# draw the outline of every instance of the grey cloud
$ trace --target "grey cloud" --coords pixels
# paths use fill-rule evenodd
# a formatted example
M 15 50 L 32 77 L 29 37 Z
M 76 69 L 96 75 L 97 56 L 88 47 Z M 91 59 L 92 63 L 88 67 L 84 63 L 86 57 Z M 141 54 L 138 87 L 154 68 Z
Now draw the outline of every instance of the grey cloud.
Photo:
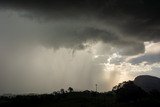
M 143 62 L 147 62 L 147 64 L 151 64 L 160 62 L 160 54 L 144 54 L 139 56 L 135 58 L 134 58 L 129 61 L 130 62 L 133 64 L 138 64 Z
M 99 66 L 100 63 L 105 63 L 109 56 L 116 52 L 125 57 L 111 60 L 111 64 L 119 64 L 124 61 L 126 55 L 133 55 L 145 52 L 143 41 L 159 41 L 160 38 L 159 33 L 160 23 L 159 19 L 160 7 L 160 2 L 155 0 L 81 0 L 5 0 L 0 0 L 0 54 L 0 74 L 1 79 L 0 84 L 0 93 L 11 92 L 48 92 L 62 88 L 67 88 L 71 85 L 80 89 L 94 89 L 95 82 L 99 84 L 99 89 L 104 91 L 112 87 L 112 82 L 117 81 L 119 79 L 117 71 L 113 71 L 108 81 L 102 79 L 103 74 L 104 76 L 103 66 Z M 103 46 L 99 46 L 94 49 L 99 51 L 94 54 L 89 53 L 90 49 L 86 52 L 85 48 L 100 41 L 101 41 Z M 150 55 L 143 55 L 142 58 L 134 59 L 136 63 L 146 60 L 150 61 L 150 57 L 155 60 L 154 62 L 158 61 L 158 55 L 154 56 Z M 98 55 L 103 56 L 98 58 L 93 60 L 94 55 Z M 53 48 L 59 50 L 51 52 Z M 69 54 L 73 52 L 77 53 L 75 55 Z M 113 46 L 115 50 L 112 50 Z M 72 50 L 78 50 L 76 52 Z M 116 78 L 112 78 L 113 75 Z
M 145 53 L 138 55 L 133 58 L 132 58 L 128 61 L 131 62 L 133 64 L 138 64 L 144 62 L 145 62 L 149 64 L 159 63 L 160 61 L 160 47 L 159 42 L 155 43 L 151 42 L 149 44 L 149 41 L 147 45 L 147 43 L 143 43 L 145 44 Z
M 159 41 L 159 27 L 160 23 L 159 18 L 159 14 L 158 14 L 160 10 L 159 6 L 160 2 L 156 1 L 142 0 L 100 0 L 102 1 L 94 0 L 82 0 L 78 1 L 66 0 L 55 1 L 49 0 L 41 0 L 37 1 L 35 0 L 31 1 L 25 0 L 21 1 L 17 0 L 1 0 L 1 9 L 12 9 L 19 12 L 21 16 L 29 18 L 35 20 L 42 20 L 42 23 L 50 21 L 51 22 L 59 22 L 60 26 L 61 21 L 65 23 L 71 22 L 68 25 L 64 26 L 63 25 L 58 27 L 55 32 L 57 32 L 57 37 L 51 34 L 48 38 L 42 37 L 42 42 L 47 45 L 51 47 L 53 43 L 55 47 L 66 47 L 71 48 L 76 47 L 82 49 L 86 47 L 82 44 L 90 40 L 97 41 L 99 40 L 108 43 L 112 44 L 119 48 L 123 48 L 124 52 L 123 54 L 130 55 L 144 52 L 144 48 L 143 43 L 145 41 Z M 93 24 L 94 21 L 97 24 Z M 92 24 L 89 27 L 88 24 Z M 99 27 L 104 27 L 102 28 Z

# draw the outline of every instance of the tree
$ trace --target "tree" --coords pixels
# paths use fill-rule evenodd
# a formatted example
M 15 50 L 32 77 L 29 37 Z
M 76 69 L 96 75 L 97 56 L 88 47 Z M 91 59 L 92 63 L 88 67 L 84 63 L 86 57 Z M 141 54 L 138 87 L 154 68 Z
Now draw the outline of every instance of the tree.
M 73 92 L 73 88 L 71 87 L 69 87 L 68 90 L 69 92 Z
M 135 101 L 139 99 L 140 99 L 146 95 L 146 92 L 139 87 L 135 85 L 133 81 L 126 81 L 128 82 L 124 81 L 126 82 L 121 83 L 114 87 L 113 87 L 112 91 L 116 93 L 117 99 L 119 101 L 124 102 Z
M 60 89 L 60 93 L 63 94 L 65 93 L 65 90 L 64 89 Z

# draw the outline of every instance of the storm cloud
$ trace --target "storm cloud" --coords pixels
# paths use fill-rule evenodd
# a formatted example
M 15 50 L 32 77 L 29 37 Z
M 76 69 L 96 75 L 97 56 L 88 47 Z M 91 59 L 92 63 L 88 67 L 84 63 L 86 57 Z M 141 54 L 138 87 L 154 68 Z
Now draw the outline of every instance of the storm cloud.
M 34 92 L 41 93 L 50 92 L 63 88 L 67 89 L 70 85 L 78 90 L 88 89 L 93 91 L 97 83 L 99 91 L 104 91 L 109 90 L 116 84 L 125 80 L 132 79 L 139 74 L 144 74 L 150 70 L 155 76 L 160 68 L 159 58 L 160 52 L 159 44 L 160 38 L 160 1 L 156 0 L 79 0 L 4 0 L 0 0 L 0 81 L 0 93 L 25 93 Z M 156 69 L 156 73 L 152 68 Z
M 83 0 L 77 1 L 67 0 L 60 0 L 56 1 L 50 0 L 34 0 L 30 1 L 26 0 L 22 1 L 18 0 L 3 0 L 0 2 L 1 6 L 1 9 L 9 9 L 13 10 L 18 11 L 21 17 L 26 17 L 32 20 L 36 20 L 42 23 L 55 23 L 49 26 L 48 26 L 50 30 L 48 35 L 45 35 L 47 39 L 42 38 L 41 42 L 48 46 L 55 47 L 63 47 L 83 49 L 85 47 L 84 43 L 88 41 L 101 41 L 115 45 L 115 47 L 122 48 L 123 51 L 122 54 L 131 55 L 145 52 L 144 51 L 144 47 L 143 42 L 146 41 L 159 41 L 159 14 L 160 8 L 159 6 L 160 2 L 153 0 L 154 1 L 146 0 L 100 0 L 102 1 L 94 0 Z M 55 41 L 60 41 L 58 43 Z M 55 32 L 57 36 L 55 36 Z

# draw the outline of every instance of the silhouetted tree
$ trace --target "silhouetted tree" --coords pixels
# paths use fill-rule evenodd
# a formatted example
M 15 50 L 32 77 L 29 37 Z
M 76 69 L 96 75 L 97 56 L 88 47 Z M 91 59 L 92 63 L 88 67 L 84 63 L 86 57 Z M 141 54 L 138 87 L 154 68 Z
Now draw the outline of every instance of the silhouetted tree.
M 60 93 L 63 94 L 65 93 L 65 90 L 64 89 L 60 89 Z
M 69 87 L 68 90 L 69 92 L 73 92 L 73 88 L 71 87 Z
M 146 95 L 146 92 L 139 87 L 135 85 L 133 81 L 127 81 L 129 82 L 124 81 L 126 82 L 121 83 L 120 82 L 117 86 L 113 87 L 112 91 L 116 93 L 117 99 L 119 101 L 126 102 L 131 101 L 135 101 L 139 99 L 140 99 Z
M 154 89 L 155 90 L 151 90 L 149 93 L 152 97 L 157 98 L 159 98 L 160 100 L 160 92 L 158 90 Z

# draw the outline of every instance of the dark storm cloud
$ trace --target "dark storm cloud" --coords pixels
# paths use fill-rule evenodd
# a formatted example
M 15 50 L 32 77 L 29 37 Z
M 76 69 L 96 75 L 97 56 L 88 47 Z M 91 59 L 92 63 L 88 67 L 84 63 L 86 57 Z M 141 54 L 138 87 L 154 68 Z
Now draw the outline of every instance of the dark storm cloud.
M 150 48 L 149 49 L 147 55 L 145 41 L 153 41 L 153 43 L 160 41 L 159 31 L 160 29 L 160 0 L 0 0 L 0 94 L 8 92 L 18 93 L 25 92 L 51 92 L 60 88 L 66 89 L 70 86 L 80 89 L 94 89 L 95 84 L 98 84 L 100 90 L 105 90 L 111 88 L 121 77 L 125 78 L 130 70 L 134 75 L 136 70 L 141 71 L 141 66 L 138 64 L 145 61 L 152 64 L 159 62 L 159 53 L 153 54 L 156 51 L 160 45 L 159 44 Z M 130 58 L 132 58 L 129 63 L 125 60 Z M 138 56 L 133 58 L 134 57 L 131 55 Z M 144 70 L 146 69 L 142 66 Z
M 57 37 L 51 35 L 42 40 L 46 45 L 51 46 L 53 45 L 58 47 L 62 46 L 72 48 L 74 47 L 82 49 L 86 47 L 82 44 L 89 40 L 98 41 L 100 40 L 106 43 L 112 44 L 124 51 L 124 54 L 130 55 L 144 52 L 144 48 L 143 41 L 159 41 L 160 37 L 159 35 L 160 33 L 160 2 L 157 0 L 98 0 L 81 0 L 77 1 L 73 0 L 26 0 L 1 0 L 0 5 L 2 9 L 10 9 L 18 11 L 23 12 L 22 16 L 30 18 L 36 20 L 64 22 L 65 23 L 70 19 L 70 23 L 66 26 L 62 26 L 58 29 L 62 29 L 57 33 Z M 77 20 L 74 24 L 72 20 Z M 77 26 L 77 22 L 79 23 Z

